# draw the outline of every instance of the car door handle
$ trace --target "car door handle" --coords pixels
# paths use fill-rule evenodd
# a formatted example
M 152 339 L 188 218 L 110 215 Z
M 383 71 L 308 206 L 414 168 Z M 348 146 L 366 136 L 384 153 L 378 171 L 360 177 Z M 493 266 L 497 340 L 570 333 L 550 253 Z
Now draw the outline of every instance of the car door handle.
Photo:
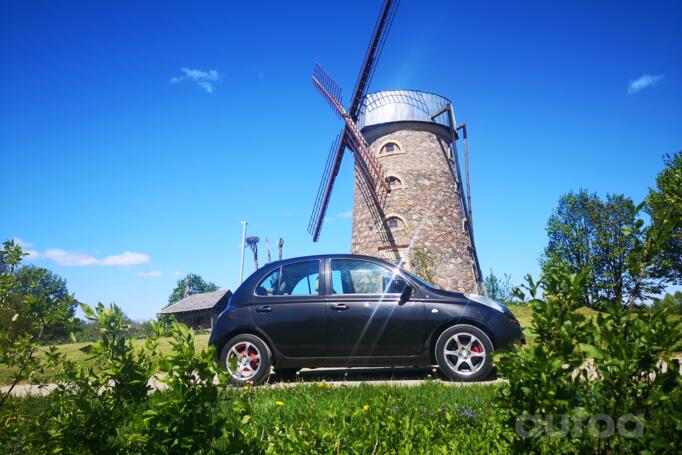
M 344 311 L 349 309 L 349 307 L 347 305 L 343 304 L 335 304 L 331 306 L 332 311 L 333 310 L 340 311 Z
M 262 313 L 272 312 L 272 307 L 268 306 L 261 306 L 257 308 L 256 307 L 256 311 Z

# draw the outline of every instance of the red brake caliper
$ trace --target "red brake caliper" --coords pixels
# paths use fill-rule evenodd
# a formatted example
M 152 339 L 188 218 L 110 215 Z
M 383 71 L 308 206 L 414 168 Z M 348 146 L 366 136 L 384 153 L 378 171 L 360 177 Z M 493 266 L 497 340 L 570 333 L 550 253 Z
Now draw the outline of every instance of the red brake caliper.
M 250 361 L 250 365 L 253 370 L 256 370 L 258 366 L 259 361 L 258 359 L 254 359 Z M 249 353 L 249 356 L 253 358 L 254 357 L 256 357 L 256 353 Z
M 476 344 L 472 347 L 472 351 L 476 353 L 478 353 L 482 352 L 482 351 L 481 347 L 477 344 Z

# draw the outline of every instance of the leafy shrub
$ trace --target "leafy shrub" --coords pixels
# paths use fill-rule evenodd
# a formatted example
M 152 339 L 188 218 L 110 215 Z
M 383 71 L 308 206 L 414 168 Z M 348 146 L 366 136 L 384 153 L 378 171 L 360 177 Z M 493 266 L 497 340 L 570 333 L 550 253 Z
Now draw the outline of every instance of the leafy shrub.
M 167 391 L 153 394 L 142 415 L 142 419 L 137 419 L 131 427 L 127 442 L 128 448 L 131 452 L 148 453 L 189 453 L 208 449 L 215 440 L 227 435 L 232 449 L 239 448 L 242 435 L 234 419 L 238 417 L 240 426 L 249 423 L 248 402 L 239 399 L 233 403 L 231 417 L 232 421 L 226 416 L 216 412 L 220 398 L 221 390 L 228 384 L 225 372 L 219 368 L 216 362 L 214 349 L 195 354 L 193 334 L 191 330 L 182 324 L 174 323 L 170 330 L 172 353 L 161 358 L 159 364 L 159 380 L 168 387 Z M 230 428 L 238 429 L 230 433 Z
M 604 303 L 605 311 L 599 314 L 593 326 L 577 310 L 580 305 L 585 281 L 585 274 L 572 274 L 560 266 L 555 266 L 536 284 L 530 279 L 526 291 L 530 294 L 533 313 L 533 331 L 537 338 L 533 346 L 497 356 L 499 374 L 510 381 L 496 402 L 505 425 L 517 429 L 509 441 L 517 451 L 529 450 L 539 453 L 555 453 L 564 451 L 618 453 L 636 451 L 674 452 L 682 443 L 682 392 L 679 362 L 671 357 L 682 336 L 679 322 L 672 322 L 665 310 L 637 311 L 626 308 L 619 302 Z M 601 422 L 626 418 L 629 423 L 625 430 L 597 427 L 604 437 L 599 437 L 595 431 L 578 431 L 595 416 L 601 416 Z
M 1 416 L 8 430 L 0 438 L 0 450 L 45 453 L 182 453 L 207 451 L 217 438 L 227 438 L 230 446 L 237 449 L 243 445 L 242 432 L 248 425 L 248 400 L 239 397 L 231 402 L 232 411 L 228 416 L 214 412 L 223 398 L 220 393 L 226 382 L 224 375 L 217 367 L 212 350 L 195 353 L 193 331 L 176 322 L 170 329 L 172 352 L 162 356 L 158 349 L 158 334 L 162 329 L 154 324 L 154 334 L 148 338 L 144 349 L 134 350 L 129 336 L 130 326 L 120 308 L 114 305 L 107 307 L 99 304 L 95 309 L 83 304 L 83 311 L 87 318 L 97 323 L 100 332 L 98 341 L 83 348 L 97 365 L 97 369 L 76 364 L 52 347 L 47 354 L 49 366 L 60 371 L 61 380 L 49 398 L 50 404 L 39 417 L 20 405 L 21 400 L 13 398 L 14 410 Z M 151 393 L 150 381 L 154 378 L 166 385 L 165 391 Z

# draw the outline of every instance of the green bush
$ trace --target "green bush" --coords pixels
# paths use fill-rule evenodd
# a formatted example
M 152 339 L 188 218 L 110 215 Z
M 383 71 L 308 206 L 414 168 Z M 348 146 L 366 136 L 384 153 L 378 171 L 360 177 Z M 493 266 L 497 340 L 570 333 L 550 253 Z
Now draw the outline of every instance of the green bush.
M 591 324 L 578 311 L 585 281 L 585 274 L 571 274 L 564 268 L 556 265 L 536 284 L 530 278 L 526 291 L 530 294 L 535 342 L 531 347 L 497 355 L 499 373 L 510 380 L 496 401 L 500 416 L 507 426 L 515 429 L 509 442 L 516 451 L 530 450 L 537 453 L 578 452 L 614 453 L 637 452 L 675 453 L 682 444 L 682 386 L 679 361 L 671 358 L 682 337 L 679 321 L 672 321 L 665 310 L 637 311 L 624 307 L 620 302 L 604 304 L 604 311 L 598 314 L 595 324 Z
M 154 334 L 147 339 L 145 348 L 134 351 L 129 335 L 130 326 L 121 310 L 115 305 L 107 307 L 100 304 L 94 309 L 86 305 L 81 306 L 87 318 L 96 322 L 100 332 L 98 341 L 83 348 L 97 368 L 85 367 L 69 360 L 53 347 L 47 354 L 49 367 L 59 371 L 60 382 L 48 400 L 50 404 L 38 416 L 19 399 L 12 399 L 12 409 L 2 413 L 3 432 L 0 436 L 0 452 L 72 453 L 77 454 L 98 453 L 182 453 L 207 451 L 215 440 L 227 436 L 235 449 L 242 445 L 241 433 L 248 422 L 248 402 L 238 397 L 232 401 L 232 412 L 228 415 L 215 412 L 221 402 L 220 391 L 226 383 L 224 375 L 216 366 L 213 351 L 195 352 L 193 331 L 176 322 L 170 329 L 172 350 L 168 355 L 158 353 L 158 333 L 162 330 L 154 324 Z M 149 383 L 153 378 L 165 385 L 166 391 L 152 393 Z

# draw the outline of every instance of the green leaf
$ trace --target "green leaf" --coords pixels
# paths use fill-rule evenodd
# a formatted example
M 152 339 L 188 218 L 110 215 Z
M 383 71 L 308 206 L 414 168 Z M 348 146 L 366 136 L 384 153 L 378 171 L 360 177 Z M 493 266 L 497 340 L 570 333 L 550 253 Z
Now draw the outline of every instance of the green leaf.
M 586 344 L 580 344 L 580 349 L 590 357 L 597 359 L 602 359 L 605 357 L 605 353 L 594 345 Z
M 80 303 L 80 307 L 84 314 L 87 319 L 92 320 L 96 320 L 97 316 L 95 312 L 92 307 L 84 303 Z

